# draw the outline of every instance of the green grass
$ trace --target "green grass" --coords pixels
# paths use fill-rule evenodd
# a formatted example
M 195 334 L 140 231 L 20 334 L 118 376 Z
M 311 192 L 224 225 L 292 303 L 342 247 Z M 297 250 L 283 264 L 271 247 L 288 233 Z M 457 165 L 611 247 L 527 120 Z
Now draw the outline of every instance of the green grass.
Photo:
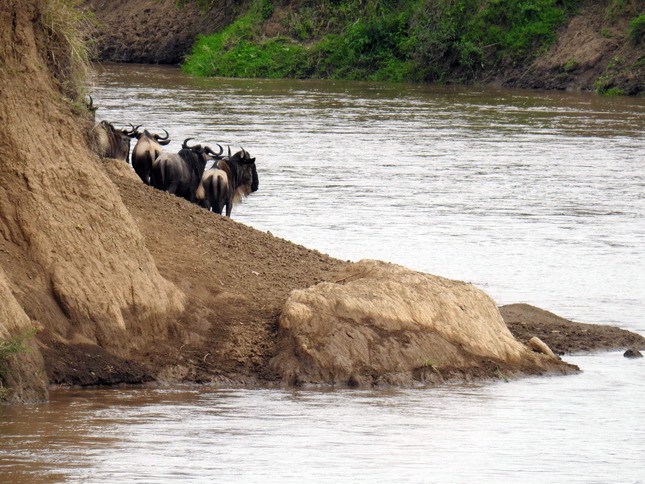
M 629 36 L 632 41 L 636 44 L 645 43 L 645 12 L 630 21 L 630 25 Z
M 6 399 L 9 389 L 4 386 L 9 369 L 9 362 L 15 355 L 22 354 L 29 352 L 29 348 L 25 342 L 37 334 L 38 330 L 34 328 L 17 335 L 6 341 L 0 341 L 0 401 L 4 401 Z
M 88 45 L 84 38 L 84 34 L 94 20 L 93 15 L 80 0 L 44 0 L 42 4 L 42 15 L 37 18 L 41 29 L 45 33 L 46 42 L 44 47 L 47 65 L 60 87 L 62 93 L 70 100 L 75 102 L 82 98 L 85 92 L 84 85 L 91 71 L 91 65 L 89 61 L 90 53 Z
M 303 0 L 298 9 L 281 20 L 286 34 L 273 40 L 260 37 L 262 23 L 272 16 L 275 8 L 270 0 L 254 0 L 246 14 L 220 32 L 199 39 L 183 67 L 186 72 L 201 76 L 322 78 L 392 81 L 443 81 L 472 79 L 485 70 L 503 66 L 521 64 L 548 47 L 555 40 L 555 32 L 577 8 L 578 0 L 365 0 L 336 1 L 332 0 Z

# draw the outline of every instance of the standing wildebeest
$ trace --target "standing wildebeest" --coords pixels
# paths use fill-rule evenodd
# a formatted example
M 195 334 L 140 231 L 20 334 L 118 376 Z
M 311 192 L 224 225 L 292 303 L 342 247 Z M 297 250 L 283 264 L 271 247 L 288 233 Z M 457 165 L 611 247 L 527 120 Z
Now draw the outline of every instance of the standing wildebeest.
M 197 202 L 203 207 L 220 214 L 226 205 L 226 216 L 231 217 L 233 204 L 238 202 L 242 198 L 258 190 L 259 182 L 255 162 L 255 158 L 251 158 L 249 153 L 243 149 L 234 155 L 218 160 L 210 169 L 205 171 L 196 193 Z
M 154 182 L 154 187 L 184 198 L 191 202 L 195 202 L 195 193 L 205 168 L 207 161 L 219 158 L 224 149 L 220 146 L 220 153 L 215 153 L 207 146 L 202 147 L 201 145 L 188 146 L 188 141 L 194 138 L 188 138 L 182 143 L 182 148 L 177 154 L 171 153 L 163 153 L 153 162 L 151 178 Z
M 137 136 L 139 126 L 135 127 L 131 124 L 131 130 L 123 129 L 117 129 L 110 123 L 106 121 L 102 121 L 93 128 L 91 135 L 94 142 L 94 149 L 97 154 L 104 158 L 115 158 L 127 162 L 130 148 L 130 144 L 131 138 Z
M 137 135 L 138 140 L 131 154 L 131 161 L 133 169 L 145 184 L 152 184 L 150 179 L 151 175 L 152 163 L 163 151 L 161 145 L 168 145 L 170 141 L 168 132 L 164 128 L 165 136 L 155 134 L 151 134 L 147 129 Z

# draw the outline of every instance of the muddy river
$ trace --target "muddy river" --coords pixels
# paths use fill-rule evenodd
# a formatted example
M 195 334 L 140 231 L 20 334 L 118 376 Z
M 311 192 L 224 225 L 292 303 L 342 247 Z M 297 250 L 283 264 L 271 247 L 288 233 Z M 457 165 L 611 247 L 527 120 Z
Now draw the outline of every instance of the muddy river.
M 105 65 L 92 88 L 98 119 L 168 130 L 173 140 L 168 149 L 177 150 L 185 138 L 248 150 L 257 160 L 261 189 L 233 210 L 235 220 L 342 259 L 377 258 L 446 277 L 468 281 L 488 292 L 499 304 L 526 302 L 578 321 L 614 325 L 645 334 L 645 99 L 604 97 L 583 93 L 532 92 L 471 88 L 319 81 L 192 79 L 168 67 Z M 585 371 L 580 375 L 472 385 L 455 385 L 409 390 L 272 390 L 186 386 L 53 391 L 51 403 L 24 407 L 0 407 L 0 477 L 3 482 L 357 482 L 631 482 L 645 482 L 645 361 L 624 359 L 621 352 L 566 357 Z

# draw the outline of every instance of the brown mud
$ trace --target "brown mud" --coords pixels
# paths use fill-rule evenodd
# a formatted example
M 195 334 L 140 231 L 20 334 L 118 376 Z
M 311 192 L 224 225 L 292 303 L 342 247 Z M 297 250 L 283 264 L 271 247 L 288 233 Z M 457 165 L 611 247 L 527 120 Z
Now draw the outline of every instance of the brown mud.
M 86 0 L 85 3 L 95 15 L 95 23 L 93 31 L 89 35 L 96 55 L 100 61 L 163 64 L 179 64 L 191 48 L 198 35 L 211 33 L 230 23 L 241 3 L 228 0 L 218 2 L 217 7 L 204 10 L 191 3 L 178 7 L 175 0 Z
M 181 317 L 174 337 L 163 343 L 158 342 L 128 360 L 106 353 L 101 347 L 86 345 L 46 345 L 45 355 L 50 382 L 60 384 L 86 385 L 167 380 L 245 384 L 274 384 L 280 377 L 271 371 L 269 362 L 278 354 L 278 321 L 283 305 L 292 290 L 311 286 L 323 281 L 334 281 L 338 272 L 350 264 L 251 228 L 207 211 L 176 197 L 141 184 L 129 167 L 115 160 L 105 160 L 104 164 L 117 187 L 125 205 L 136 221 L 161 274 L 187 293 L 186 311 Z M 549 345 L 555 353 L 561 355 L 592 351 L 621 350 L 629 348 L 645 349 L 645 337 L 611 326 L 576 323 L 527 304 L 511 304 L 499 308 L 512 334 L 524 344 L 535 335 Z M 475 368 L 468 374 L 459 369 L 444 372 L 444 378 L 481 378 L 491 374 L 497 365 L 484 361 L 481 368 Z

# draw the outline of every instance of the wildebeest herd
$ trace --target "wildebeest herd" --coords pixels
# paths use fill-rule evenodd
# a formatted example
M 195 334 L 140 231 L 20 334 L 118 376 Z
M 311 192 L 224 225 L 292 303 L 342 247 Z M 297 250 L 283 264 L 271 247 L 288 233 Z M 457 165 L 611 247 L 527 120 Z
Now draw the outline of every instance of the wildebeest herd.
M 130 129 L 118 129 L 106 121 L 102 121 L 91 130 L 95 150 L 100 157 L 115 158 L 127 163 L 132 139 L 136 137 L 137 141 L 131 155 L 131 163 L 134 170 L 144 183 L 161 190 L 166 191 L 220 214 L 226 206 L 226 215 L 230 217 L 233 204 L 258 189 L 258 176 L 254 159 L 244 148 L 232 155 L 229 146 L 227 155 L 223 155 L 224 149 L 217 143 L 219 149 L 217 153 L 208 146 L 188 143 L 195 138 L 187 138 L 178 153 L 163 152 L 163 147 L 171 141 L 168 132 L 164 130 L 164 135 L 154 134 L 145 129 L 140 131 L 141 126 L 130 125 Z M 213 162 L 212 166 L 206 170 L 209 161 Z

